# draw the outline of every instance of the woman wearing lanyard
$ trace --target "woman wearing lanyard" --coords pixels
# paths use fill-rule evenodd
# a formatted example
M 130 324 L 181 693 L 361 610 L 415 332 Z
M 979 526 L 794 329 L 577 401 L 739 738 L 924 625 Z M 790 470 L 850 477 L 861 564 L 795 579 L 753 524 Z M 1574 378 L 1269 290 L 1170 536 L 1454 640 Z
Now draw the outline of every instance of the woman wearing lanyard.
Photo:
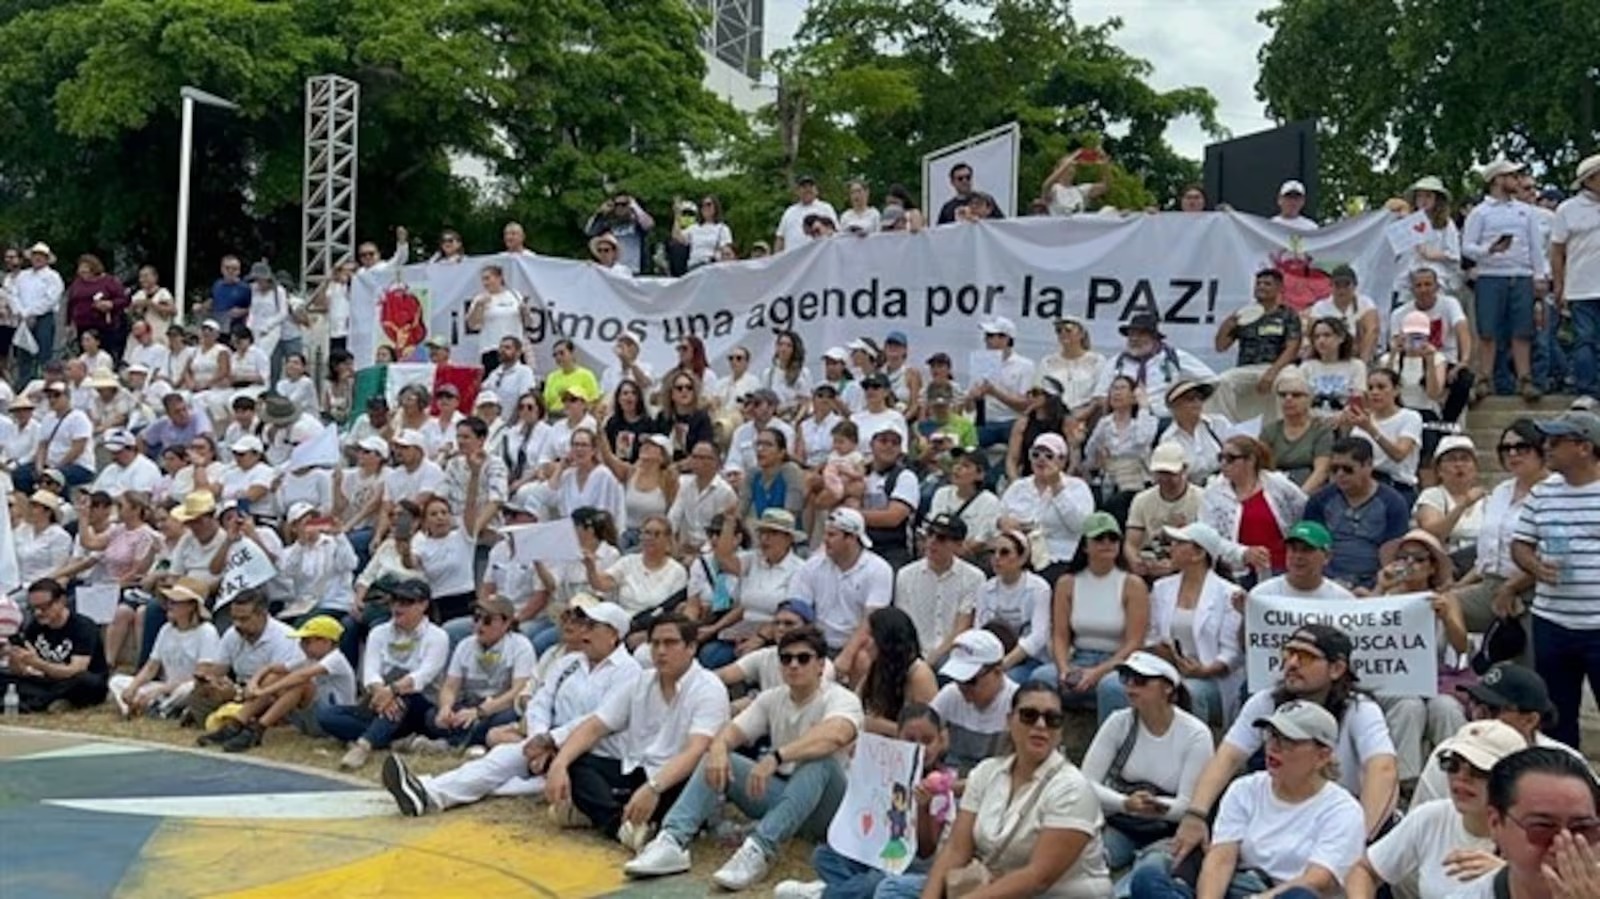
M 530 391 L 519 398 L 514 423 L 500 430 L 497 442 L 499 453 L 507 468 L 510 493 L 515 493 L 521 486 L 540 479 L 539 467 L 545 460 L 551 438 L 551 427 L 545 420 L 545 409 L 541 395 L 536 391 Z

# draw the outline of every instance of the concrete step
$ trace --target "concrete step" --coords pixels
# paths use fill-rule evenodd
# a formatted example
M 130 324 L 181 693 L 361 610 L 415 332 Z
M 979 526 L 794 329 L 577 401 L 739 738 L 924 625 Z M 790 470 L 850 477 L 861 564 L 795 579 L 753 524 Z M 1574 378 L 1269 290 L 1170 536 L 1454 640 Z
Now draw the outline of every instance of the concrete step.
M 1533 404 L 1518 397 L 1487 397 L 1466 412 L 1464 433 L 1472 438 L 1478 449 L 1479 467 L 1486 485 L 1496 483 L 1504 473 L 1499 464 L 1495 448 L 1503 431 L 1518 419 L 1525 418 L 1541 419 L 1551 417 L 1565 411 L 1575 397 L 1551 394 Z

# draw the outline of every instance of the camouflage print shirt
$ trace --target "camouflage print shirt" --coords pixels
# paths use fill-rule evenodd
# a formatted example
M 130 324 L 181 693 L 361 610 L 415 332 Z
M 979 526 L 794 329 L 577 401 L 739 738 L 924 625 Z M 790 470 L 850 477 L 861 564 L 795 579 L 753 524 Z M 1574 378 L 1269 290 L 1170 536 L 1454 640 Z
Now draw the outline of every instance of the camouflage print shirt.
M 1301 337 L 1301 324 L 1298 314 L 1282 304 L 1248 325 L 1238 326 L 1235 331 L 1238 342 L 1238 366 L 1270 365 L 1280 356 L 1288 343 Z

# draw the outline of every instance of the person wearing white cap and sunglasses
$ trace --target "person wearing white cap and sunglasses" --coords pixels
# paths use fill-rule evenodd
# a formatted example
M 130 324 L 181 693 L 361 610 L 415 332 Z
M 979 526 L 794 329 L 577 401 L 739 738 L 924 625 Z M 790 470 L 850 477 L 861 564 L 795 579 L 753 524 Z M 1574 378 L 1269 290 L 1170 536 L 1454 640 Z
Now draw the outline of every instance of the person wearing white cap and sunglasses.
M 92 490 L 108 492 L 114 496 L 129 491 L 151 493 L 161 481 L 162 473 L 154 461 L 138 452 L 137 441 L 134 435 L 125 430 L 113 430 L 103 438 L 102 444 L 109 453 L 110 461 L 100 471 L 93 482 Z
M 1188 712 L 1189 699 L 1177 668 L 1161 657 L 1142 651 L 1132 654 L 1115 669 L 1130 705 L 1109 715 L 1096 732 L 1086 752 L 1081 770 L 1098 795 L 1107 823 L 1102 836 L 1109 866 L 1117 870 L 1131 865 L 1139 848 L 1172 835 L 1186 807 L 1194 785 L 1214 751 L 1212 735 L 1205 723 Z
M 1462 234 L 1462 254 L 1475 262 L 1476 320 L 1482 351 L 1478 356 L 1479 395 L 1495 388 L 1496 355 L 1509 342 L 1513 366 L 1523 398 L 1536 401 L 1542 394 L 1531 378 L 1531 342 L 1535 332 L 1535 297 L 1548 285 L 1549 269 L 1534 208 L 1515 198 L 1523 165 L 1499 159 L 1484 168 L 1482 174 L 1487 186 L 1487 196 L 1467 215 Z
M 1020 687 L 1017 681 L 1007 676 L 1003 664 L 1007 650 L 999 637 L 989 628 L 973 628 L 957 635 L 939 671 L 940 676 L 948 680 L 930 704 L 941 716 L 948 728 L 949 738 L 946 758 L 963 776 L 982 761 L 997 754 L 1008 729 L 1008 720 L 1014 694 Z
M 1570 314 L 1575 333 L 1572 363 L 1576 392 L 1591 396 L 1600 396 L 1600 367 L 1597 363 L 1596 345 L 1600 340 L 1600 152 L 1585 158 L 1578 164 L 1572 188 L 1576 193 L 1557 207 L 1551 230 L 1550 262 L 1552 273 L 1552 287 L 1559 308 Z
M 1222 798 L 1212 846 L 1205 854 L 1194 889 L 1179 885 L 1166 867 L 1165 852 L 1148 855 L 1136 866 L 1130 878 L 1131 895 L 1139 899 L 1268 895 L 1282 899 L 1307 899 L 1338 894 L 1347 872 L 1361 857 L 1366 841 L 1360 804 L 1334 781 L 1335 749 L 1341 736 L 1335 716 L 1314 702 L 1293 700 L 1279 706 L 1270 716 L 1253 720 L 1253 726 L 1261 730 L 1266 748 L 1266 770 L 1244 776 L 1232 784 Z
M 792 577 L 790 593 L 793 597 L 808 600 L 816 611 L 817 624 L 834 656 L 839 678 L 846 683 L 865 672 L 867 661 L 864 654 L 868 631 L 867 617 L 872 611 L 889 605 L 892 601 L 894 573 L 890 565 L 871 550 L 872 543 L 860 512 L 847 508 L 837 508 L 828 514 L 824 534 L 823 552 L 813 554 Z
M 1488 784 L 1490 771 L 1501 760 L 1527 747 L 1526 741 L 1513 727 L 1496 721 L 1482 721 L 1466 724 L 1439 746 L 1438 753 L 1449 780 L 1449 796 L 1412 807 L 1396 827 L 1372 845 L 1346 878 L 1346 895 L 1351 899 L 1375 899 L 1384 884 L 1405 888 L 1408 893 L 1425 897 L 1446 896 L 1459 887 L 1494 873 L 1505 863 L 1496 856 L 1488 819 Z
M 1066 473 L 1070 460 L 1066 439 L 1059 434 L 1047 433 L 1035 438 L 1028 452 L 1033 475 L 1012 482 L 1001 497 L 1000 529 L 1019 531 L 1028 535 L 1034 544 L 1042 543 L 1043 554 L 1037 549 L 1030 551 L 1030 564 L 1050 582 L 1059 577 L 1076 554 L 1081 538 L 1084 518 L 1095 509 L 1094 497 L 1088 485 L 1081 479 Z
M 1270 221 L 1296 231 L 1305 232 L 1315 231 L 1320 227 L 1315 220 L 1302 215 L 1306 204 L 1306 188 L 1300 180 L 1291 179 L 1283 182 L 1279 190 L 1276 202 L 1279 210 L 1278 215 L 1273 216 Z
M 1027 395 L 1028 388 L 1034 383 L 1035 369 L 1033 361 L 1014 352 L 1017 329 L 1015 323 L 1002 315 L 981 322 L 985 350 L 996 357 L 998 373 L 991 378 L 977 379 L 968 392 L 967 399 L 971 402 L 983 401 L 980 409 L 981 421 L 978 433 L 980 448 L 1007 444 L 1013 426 L 1019 415 L 1027 411 L 1029 401 Z
M 233 454 L 234 462 L 225 467 L 222 474 L 220 500 L 243 500 L 253 505 L 265 500 L 278 473 L 265 461 L 265 447 L 260 439 L 250 434 L 234 442 L 229 448 Z

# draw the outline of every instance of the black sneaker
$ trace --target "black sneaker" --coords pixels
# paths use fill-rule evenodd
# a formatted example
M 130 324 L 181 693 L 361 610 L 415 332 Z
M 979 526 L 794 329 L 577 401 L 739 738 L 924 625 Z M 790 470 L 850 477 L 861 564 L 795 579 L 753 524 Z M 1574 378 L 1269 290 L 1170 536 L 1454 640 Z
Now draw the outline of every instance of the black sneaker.
M 260 744 L 262 739 L 262 731 L 254 726 L 246 726 L 239 729 L 237 733 L 227 739 L 220 744 L 222 750 L 229 753 L 236 753 L 246 751 Z
M 391 753 L 385 760 L 382 770 L 382 783 L 395 800 L 402 814 L 409 817 L 419 817 L 435 809 L 426 790 L 417 777 L 410 772 L 401 758 Z
M 196 743 L 201 746 L 220 745 L 234 737 L 243 727 L 236 721 L 230 721 L 215 731 L 204 734 L 197 738 Z

